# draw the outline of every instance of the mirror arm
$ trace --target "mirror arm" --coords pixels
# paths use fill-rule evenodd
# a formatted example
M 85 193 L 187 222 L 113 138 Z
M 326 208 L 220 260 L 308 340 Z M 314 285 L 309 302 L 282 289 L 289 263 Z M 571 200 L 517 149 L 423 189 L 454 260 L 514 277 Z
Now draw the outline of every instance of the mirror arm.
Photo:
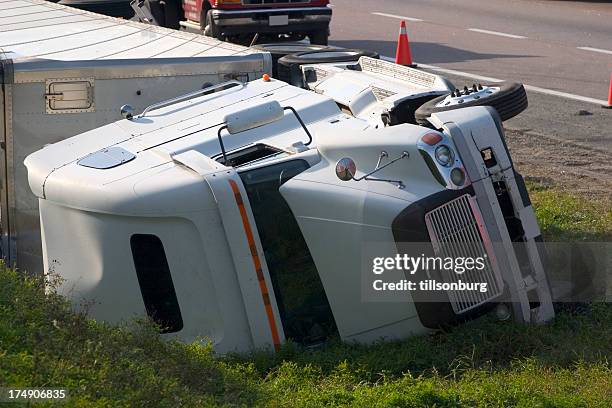
M 369 177 L 381 170 L 402 159 L 409 157 L 409 153 L 405 151 L 398 157 L 392 160 L 386 164 L 381 166 L 381 163 L 384 158 L 388 157 L 388 153 L 385 151 L 381 151 L 377 164 L 374 170 L 358 178 L 353 177 L 353 181 L 359 181 L 363 180 L 372 181 L 378 181 L 396 183 L 400 189 L 403 189 L 405 186 L 403 182 L 399 180 L 381 179 L 374 179 Z
M 283 107 L 283 110 L 290 110 L 294 115 L 303 129 L 307 135 L 309 139 L 307 143 L 303 145 L 307 146 L 311 144 L 313 139 L 311 134 L 303 121 L 297 112 L 293 107 L 289 106 L 285 107 Z
M 309 141 L 303 145 L 307 146 L 311 144 L 313 140 L 312 136 L 305 124 L 297 112 L 293 107 L 288 106 L 283 108 L 283 110 L 290 110 L 294 115 L 298 121 L 300 125 L 307 135 L 309 139 Z M 222 131 L 228 129 L 228 125 L 224 125 L 219 128 L 218 133 L 218 138 L 224 162 L 227 163 L 227 158 L 225 149 L 224 144 L 222 138 Z
M 375 167 L 375 171 L 379 169 L 383 158 L 387 158 L 388 157 L 388 153 L 385 151 L 381 151 L 379 158 Z M 390 162 L 389 164 L 391 164 Z
M 225 150 L 224 145 L 221 134 L 223 130 L 227 129 L 227 125 L 223 125 L 225 126 L 221 126 L 218 131 L 218 138 L 221 149 L 222 154 L 224 162 L 224 165 L 226 165 L 227 161 L 226 151 Z

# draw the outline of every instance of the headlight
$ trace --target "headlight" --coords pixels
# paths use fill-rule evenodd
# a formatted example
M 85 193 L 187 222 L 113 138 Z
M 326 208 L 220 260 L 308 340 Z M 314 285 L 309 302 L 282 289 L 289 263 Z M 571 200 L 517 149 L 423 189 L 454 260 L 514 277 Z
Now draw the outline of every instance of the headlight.
M 449 147 L 445 145 L 440 145 L 435 151 L 435 157 L 438 162 L 439 163 L 444 166 L 449 166 L 453 163 L 454 159 L 454 156 L 452 151 Z
M 459 168 L 454 168 L 451 172 L 451 181 L 456 185 L 460 187 L 464 185 L 465 183 L 465 174 L 463 170 Z

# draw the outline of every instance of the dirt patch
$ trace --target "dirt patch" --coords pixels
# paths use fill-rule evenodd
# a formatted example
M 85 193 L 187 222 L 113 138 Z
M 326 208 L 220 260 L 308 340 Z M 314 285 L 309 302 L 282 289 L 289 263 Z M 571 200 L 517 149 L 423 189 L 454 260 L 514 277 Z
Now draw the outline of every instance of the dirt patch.
M 506 129 L 506 140 L 516 168 L 526 179 L 536 181 L 548 186 L 553 186 L 584 197 L 606 202 L 612 206 L 612 166 L 612 158 L 609 152 L 588 147 L 530 131 L 525 131 L 518 129 Z

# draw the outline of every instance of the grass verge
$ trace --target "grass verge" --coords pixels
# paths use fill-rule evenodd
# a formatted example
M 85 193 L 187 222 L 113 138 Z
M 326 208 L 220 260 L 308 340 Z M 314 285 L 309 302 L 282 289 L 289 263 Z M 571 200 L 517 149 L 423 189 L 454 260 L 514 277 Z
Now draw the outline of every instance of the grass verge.
M 527 185 L 540 227 L 546 240 L 551 241 L 578 241 L 607 242 L 612 241 L 612 206 L 611 202 L 595 201 L 588 201 L 576 195 L 562 191 L 555 187 L 551 188 L 536 182 L 528 182 Z
M 501 406 L 584 407 L 612 407 L 612 305 L 598 304 L 578 314 L 561 313 L 549 326 L 531 326 L 497 322 L 487 316 L 451 330 L 391 343 L 363 346 L 332 343 L 321 349 L 305 351 L 289 343 L 278 353 L 258 352 L 247 355 L 214 356 L 209 345 L 200 342 L 188 345 L 161 340 L 151 324 L 143 321 L 117 327 L 97 323 L 71 311 L 64 299 L 54 294 L 45 295 L 43 281 L 0 266 L 0 386 L 21 387 L 66 387 L 70 392 L 69 406 L 123 407 L 146 406 L 164 407 L 187 406 L 308 406 L 378 406 L 497 407 Z M 547 239 L 606 239 L 612 230 L 611 214 L 597 204 L 584 203 L 573 196 L 530 185 L 533 202 Z

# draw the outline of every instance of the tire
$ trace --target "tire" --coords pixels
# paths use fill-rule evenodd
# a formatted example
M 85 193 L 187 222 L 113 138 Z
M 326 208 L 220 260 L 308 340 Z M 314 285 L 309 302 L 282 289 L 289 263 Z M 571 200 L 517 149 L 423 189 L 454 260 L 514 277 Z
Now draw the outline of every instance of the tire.
M 143 7 L 148 8 L 155 21 L 158 25 L 162 27 L 166 27 L 166 18 L 165 14 L 164 7 L 159 0 L 145 0 Z M 143 20 L 138 20 L 141 21 Z
M 124 18 L 124 19 L 128 20 L 134 17 L 135 13 L 130 4 L 130 0 L 60 0 L 55 3 L 83 10 L 114 17 Z
M 425 125 L 429 125 L 428 118 L 434 113 L 442 112 L 452 110 L 473 106 L 491 106 L 498 112 L 503 122 L 517 115 L 523 111 L 528 107 L 528 101 L 526 92 L 522 84 L 511 82 L 503 82 L 489 85 L 484 85 L 482 91 L 470 91 L 471 93 L 467 95 L 463 93 L 459 96 L 446 95 L 434 98 L 420 106 L 415 112 L 415 119 L 418 124 Z M 494 91 L 490 94 L 486 94 L 487 90 Z M 443 104 L 445 100 L 449 105 Z M 476 100 L 474 96 L 480 97 Z M 459 100 L 464 100 L 460 104 Z
M 205 25 L 203 28 L 203 32 L 205 36 L 214 37 L 212 38 L 219 39 L 220 41 L 221 34 L 216 26 L 212 17 L 212 11 L 208 10 L 205 15 Z
M 141 10 L 143 14 L 150 14 L 153 18 L 154 22 L 149 21 L 140 14 L 135 14 L 132 20 L 142 23 L 149 24 L 153 24 L 162 27 L 166 27 L 175 29 L 179 29 L 178 22 L 178 16 L 175 11 L 174 15 L 168 5 L 162 0 L 136 0 L 135 6 Z M 172 18 L 176 19 L 176 25 L 173 25 Z M 173 3 L 173 7 L 177 7 L 177 3 Z M 174 0 L 166 0 L 169 1 L 176 1 Z
M 164 5 L 165 27 L 177 30 L 181 29 L 180 28 L 180 13 L 182 6 L 178 0 L 167 0 Z
M 331 50 L 326 50 L 302 52 L 285 56 L 278 60 L 278 74 L 277 78 L 293 85 L 303 87 L 303 81 L 300 66 L 308 64 L 331 63 L 354 62 L 358 61 L 360 57 L 365 56 L 373 58 L 379 58 L 379 54 L 373 51 L 354 49 L 333 49 Z
M 278 75 L 277 68 L 279 59 L 287 55 L 302 52 L 334 49 L 338 48 L 319 45 L 315 45 L 296 42 L 286 42 L 284 43 L 279 43 L 256 44 L 252 48 L 271 53 L 273 64 L 273 69 L 272 76 L 277 79 Z
M 314 32 L 309 33 L 308 36 L 311 44 L 318 45 L 328 45 L 329 31 L 329 29 L 326 29 L 326 30 Z

